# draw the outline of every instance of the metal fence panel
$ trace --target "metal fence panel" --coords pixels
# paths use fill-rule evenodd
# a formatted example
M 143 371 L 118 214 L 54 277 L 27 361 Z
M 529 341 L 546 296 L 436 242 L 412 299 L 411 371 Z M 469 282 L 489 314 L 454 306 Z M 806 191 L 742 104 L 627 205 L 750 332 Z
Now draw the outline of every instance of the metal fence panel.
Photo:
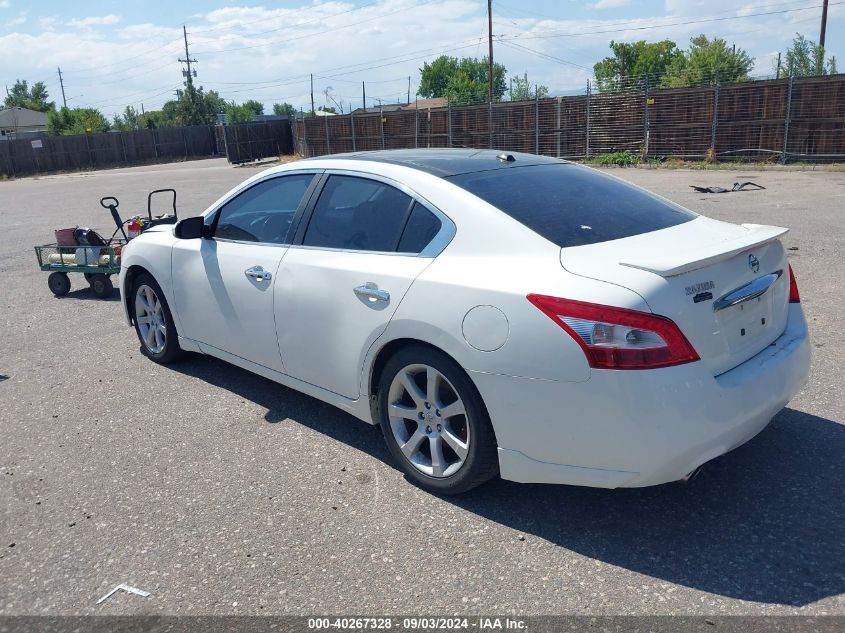
M 293 153 L 293 137 L 290 121 L 285 119 L 271 121 L 226 125 L 224 129 L 225 145 L 228 161 L 232 163 L 240 163 Z
M 44 136 L 39 139 L 16 139 L 0 142 L 0 174 L 14 177 L 50 173 L 133 165 L 169 159 L 181 159 L 205 157 L 215 154 L 214 132 L 212 126 L 191 126 L 191 127 L 61 136 Z M 32 144 L 34 140 L 40 141 L 40 146 Z
M 845 159 L 845 75 L 821 77 L 767 80 L 683 88 L 655 88 L 653 79 L 641 78 L 620 81 L 601 90 L 589 83 L 584 94 L 515 102 L 484 103 L 415 111 L 412 107 L 389 112 L 372 112 L 326 117 L 308 117 L 297 122 L 297 150 L 306 157 L 344 151 L 423 147 L 455 147 L 488 148 L 528 152 L 577 159 L 626 150 L 644 157 L 661 157 L 771 160 L 776 159 L 824 160 Z

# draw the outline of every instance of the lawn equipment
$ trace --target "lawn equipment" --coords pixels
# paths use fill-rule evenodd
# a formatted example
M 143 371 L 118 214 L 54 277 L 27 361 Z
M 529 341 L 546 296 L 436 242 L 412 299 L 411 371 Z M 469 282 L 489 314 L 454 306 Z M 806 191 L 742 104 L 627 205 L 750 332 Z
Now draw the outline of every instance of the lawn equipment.
M 95 230 L 79 227 L 55 230 L 56 243 L 34 246 L 40 270 L 50 272 L 47 285 L 56 297 L 69 293 L 71 285 L 68 273 L 82 273 L 97 297 L 105 299 L 113 295 L 113 285 L 109 276 L 119 273 L 121 252 L 126 243 L 152 227 L 163 224 L 173 224 L 177 221 L 176 202 L 176 191 L 172 189 L 162 189 L 149 192 L 147 200 L 147 217 L 136 216 L 124 221 L 118 211 L 119 202 L 115 196 L 105 196 L 99 201 L 102 207 L 109 210 L 116 227 L 110 238 L 106 240 Z M 153 217 L 152 203 L 154 194 L 171 193 L 171 212 Z

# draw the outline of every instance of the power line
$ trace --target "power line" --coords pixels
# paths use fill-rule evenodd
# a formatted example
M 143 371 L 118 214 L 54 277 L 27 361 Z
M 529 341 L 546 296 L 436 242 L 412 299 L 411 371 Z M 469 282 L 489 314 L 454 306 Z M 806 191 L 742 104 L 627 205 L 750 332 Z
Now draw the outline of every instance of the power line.
M 67 73 L 75 75 L 79 73 L 85 73 L 92 70 L 96 71 L 93 76 L 113 73 L 113 71 L 105 72 L 101 72 L 103 69 L 110 68 L 114 66 L 123 65 L 127 62 L 144 57 L 149 54 L 168 47 L 180 41 L 181 38 L 166 43 L 132 56 L 119 59 L 119 60 L 105 64 L 100 64 L 93 66 L 64 70 Z
M 670 23 L 665 24 L 647 25 L 636 27 L 632 26 L 616 29 L 605 29 L 589 31 L 558 33 L 551 33 L 527 36 L 515 36 L 508 39 L 547 39 L 561 37 L 580 37 L 599 34 L 638 31 L 696 24 L 774 15 L 784 14 L 815 9 L 822 7 L 822 5 L 814 5 L 814 6 L 781 10 L 720 17 L 714 17 Z M 838 2 L 830 3 L 831 6 L 845 4 L 845 0 Z

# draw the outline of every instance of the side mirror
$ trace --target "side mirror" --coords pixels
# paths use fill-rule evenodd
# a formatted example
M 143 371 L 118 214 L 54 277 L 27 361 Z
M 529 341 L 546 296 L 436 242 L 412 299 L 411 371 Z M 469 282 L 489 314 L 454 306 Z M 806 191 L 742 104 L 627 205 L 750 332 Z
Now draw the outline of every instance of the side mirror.
M 198 239 L 206 236 L 206 230 L 203 216 L 197 216 L 180 220 L 175 226 L 174 233 L 177 238 L 182 239 Z

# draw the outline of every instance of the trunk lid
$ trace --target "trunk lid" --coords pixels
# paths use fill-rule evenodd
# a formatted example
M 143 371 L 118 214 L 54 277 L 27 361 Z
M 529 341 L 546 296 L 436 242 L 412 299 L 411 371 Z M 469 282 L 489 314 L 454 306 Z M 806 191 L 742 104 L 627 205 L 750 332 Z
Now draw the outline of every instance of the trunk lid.
M 761 351 L 781 335 L 786 326 L 789 294 L 789 271 L 784 248 L 779 240 L 789 229 L 758 225 L 737 225 L 701 217 L 673 227 L 617 240 L 561 249 L 561 264 L 568 272 L 623 286 L 641 295 L 655 313 L 671 318 L 683 331 L 713 375 L 721 374 L 744 362 Z

